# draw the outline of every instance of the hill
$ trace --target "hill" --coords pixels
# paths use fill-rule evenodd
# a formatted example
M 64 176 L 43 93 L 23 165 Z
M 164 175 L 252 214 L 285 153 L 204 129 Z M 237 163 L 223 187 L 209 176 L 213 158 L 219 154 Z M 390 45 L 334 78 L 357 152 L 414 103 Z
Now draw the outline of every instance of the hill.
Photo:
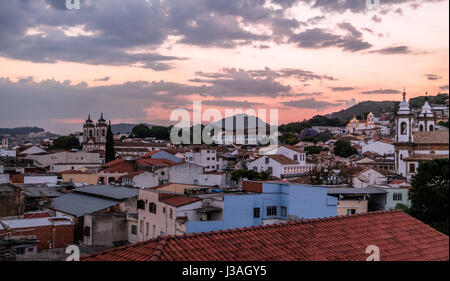
M 42 132 L 46 131 L 42 128 L 36 127 L 19 127 L 15 128 L 0 128 L 0 135 L 27 135 L 30 133 L 35 133 Z
M 130 134 L 133 128 L 138 124 L 125 123 L 121 123 L 119 124 L 112 124 L 111 127 L 113 134 L 119 134 L 117 133 L 126 134 Z M 151 128 L 156 125 L 146 124 L 144 125 L 148 126 L 151 130 Z
M 360 119 L 364 119 L 367 114 L 371 112 L 376 116 L 382 113 L 393 112 L 397 107 L 400 101 L 364 101 L 350 107 L 346 109 L 326 115 L 327 117 L 332 118 L 337 118 L 341 120 L 347 121 L 351 119 L 354 114 Z M 428 99 L 430 104 L 445 104 L 445 100 L 449 97 L 447 93 L 440 93 L 435 96 L 429 96 Z M 425 96 L 420 96 L 409 99 L 410 107 L 417 109 L 422 107 L 425 101 Z
M 394 101 L 364 101 L 350 107 L 341 111 L 332 113 L 326 116 L 330 118 L 337 118 L 341 120 L 347 121 L 351 119 L 355 115 L 362 120 L 370 111 L 376 116 L 382 113 L 393 112 L 396 106 L 400 102 Z

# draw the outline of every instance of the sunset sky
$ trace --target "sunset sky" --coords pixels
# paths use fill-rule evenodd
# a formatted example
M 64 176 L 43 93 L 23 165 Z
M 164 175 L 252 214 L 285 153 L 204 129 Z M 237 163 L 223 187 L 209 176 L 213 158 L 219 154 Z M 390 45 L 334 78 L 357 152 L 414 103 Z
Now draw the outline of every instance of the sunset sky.
M 168 125 L 170 113 L 175 108 L 192 108 L 192 100 L 201 100 L 204 108 L 255 108 L 278 108 L 280 123 L 299 121 L 317 114 L 327 114 L 366 100 L 399 100 L 404 86 L 409 98 L 425 94 L 448 93 L 449 73 L 449 1 L 429 0 L 380 0 L 380 9 L 367 9 L 365 0 L 90 0 L 81 0 L 80 10 L 67 10 L 64 0 L 0 0 L 0 127 L 39 126 L 49 131 L 66 134 L 80 129 L 89 112 L 94 119 L 99 119 L 101 112 L 114 123 L 124 122 Z

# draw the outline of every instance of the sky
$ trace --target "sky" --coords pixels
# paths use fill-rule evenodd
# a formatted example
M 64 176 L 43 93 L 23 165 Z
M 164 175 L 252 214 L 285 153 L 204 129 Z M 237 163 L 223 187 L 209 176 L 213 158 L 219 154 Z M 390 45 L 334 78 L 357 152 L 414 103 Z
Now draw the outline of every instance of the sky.
M 201 101 L 203 110 L 210 108 L 219 110 L 224 114 L 225 109 L 278 109 L 278 124 L 300 121 L 318 114 L 329 114 L 365 100 L 400 100 L 404 86 L 409 98 L 425 94 L 449 93 L 449 1 L 431 0 L 379 0 L 379 8 L 368 8 L 365 0 L 127 0 L 80 0 L 80 9 L 66 9 L 65 0 L 0 0 L 0 127 L 38 126 L 55 133 L 65 134 L 82 130 L 82 124 L 89 114 L 97 120 L 101 113 L 113 123 L 146 123 L 164 125 L 176 123 L 170 120 L 171 112 L 178 108 L 192 110 L 192 101 Z

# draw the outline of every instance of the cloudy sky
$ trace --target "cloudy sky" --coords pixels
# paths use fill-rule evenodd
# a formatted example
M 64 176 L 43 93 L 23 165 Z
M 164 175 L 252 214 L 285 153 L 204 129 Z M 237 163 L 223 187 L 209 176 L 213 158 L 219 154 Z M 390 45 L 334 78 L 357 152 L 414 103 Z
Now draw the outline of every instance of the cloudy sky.
M 365 0 L 118 0 L 80 0 L 80 10 L 67 10 L 64 0 L 0 0 L 0 127 L 40 126 L 53 132 L 66 133 L 81 129 L 81 124 L 90 112 L 95 119 L 102 113 L 113 122 L 143 122 L 168 125 L 171 111 L 176 108 L 192 108 L 192 100 L 201 100 L 204 108 L 278 109 L 280 123 L 303 120 L 317 114 L 330 113 L 364 100 L 399 100 L 401 91 L 405 86 L 409 97 L 448 91 L 449 63 L 449 1 L 431 0 L 380 0 L 380 9 L 367 9 Z

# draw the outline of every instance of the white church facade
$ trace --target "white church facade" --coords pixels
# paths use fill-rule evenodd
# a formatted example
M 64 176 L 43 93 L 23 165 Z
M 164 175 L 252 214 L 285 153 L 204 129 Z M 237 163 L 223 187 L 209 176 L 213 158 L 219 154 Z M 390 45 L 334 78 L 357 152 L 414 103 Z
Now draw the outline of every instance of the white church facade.
M 449 158 L 449 131 L 436 131 L 435 117 L 432 112 L 427 97 L 420 112 L 417 117 L 412 112 L 406 99 L 406 92 L 403 92 L 403 99 L 399 106 L 395 122 L 396 126 L 394 145 L 395 145 L 395 167 L 397 172 L 409 180 L 417 173 L 419 163 L 438 158 Z

